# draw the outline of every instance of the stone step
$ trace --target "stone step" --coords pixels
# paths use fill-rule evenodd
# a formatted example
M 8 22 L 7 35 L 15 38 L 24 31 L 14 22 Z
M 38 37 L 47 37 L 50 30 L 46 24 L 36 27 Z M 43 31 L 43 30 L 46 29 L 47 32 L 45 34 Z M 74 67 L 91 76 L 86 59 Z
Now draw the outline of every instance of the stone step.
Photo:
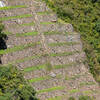
M 8 48 L 11 47 L 13 47 L 19 45 L 24 45 L 28 43 L 32 43 L 40 41 L 41 38 L 40 35 L 35 35 L 37 36 L 24 36 L 24 38 L 22 37 L 9 36 L 7 41 L 6 42 Z
M 39 54 L 39 53 L 41 54 L 44 52 L 39 51 L 41 49 L 43 50 L 43 48 L 42 45 L 39 42 L 36 42 L 37 46 L 35 46 L 35 43 L 28 43 L 28 44 L 23 44 L 23 45 L 15 45 L 15 46 L 11 47 L 6 50 L 2 50 L 2 51 L 0 51 L 0 54 L 3 54 L 3 58 L 1 59 L 6 58 L 6 60 L 5 60 L 6 63 L 6 60 L 9 62 L 9 61 L 13 61 L 13 60 L 21 59 L 21 57 L 24 58 L 24 55 L 26 57 L 26 56 L 30 56 L 35 54 Z M 55 54 L 54 53 L 63 53 L 63 52 L 69 52 L 70 49 L 70 52 L 75 52 L 75 50 L 72 48 L 72 46 L 68 46 L 67 50 L 66 47 L 65 48 L 64 47 L 59 47 L 59 48 L 52 48 L 52 49 L 50 49 L 49 53 Z M 58 59 L 62 57 L 57 57 L 57 59 L 61 60 L 61 59 Z M 73 59 L 70 58 L 70 61 L 73 61 Z M 85 55 L 82 53 L 82 55 Z M 79 60 L 75 58 L 76 60 Z M 64 59 L 62 59 L 62 62 Z M 36 47 L 34 48 L 34 46 Z M 81 52 L 81 50 L 79 52 Z M 28 52 L 30 53 L 28 54 Z M 63 56 L 62 58 L 64 58 Z M 38 52 L 38 53 L 35 53 Z M 54 58 L 55 59 L 56 57 Z M 85 58 L 85 57 L 82 57 Z M 55 60 L 52 60 L 55 61 Z M 36 49 L 36 48 L 38 48 Z M 29 55 L 29 54 L 31 54 Z M 39 45 L 40 44 L 40 45 Z M 39 45 L 39 46 L 38 45 Z M 25 49 L 25 50 L 24 49 Z M 45 50 L 44 50 L 45 51 Z M 26 53 L 25 53 L 26 52 Z M 41 52 L 41 53 L 40 52 Z M 78 56 L 78 55 L 77 55 Z M 81 56 L 80 56 L 81 57 Z M 51 59 L 51 58 L 50 58 Z M 8 59 L 8 60 L 7 59 Z M 66 61 L 65 61 L 66 62 Z
M 11 53 L 4 54 L 2 58 L 4 64 L 6 64 L 12 61 L 16 61 L 14 60 L 20 59 L 25 57 L 34 56 L 37 54 L 42 54 L 41 48 L 43 48 L 41 46 L 37 44 L 38 45 L 34 45 L 34 42 L 33 45 L 30 47 L 22 48 L 22 51 L 20 47 L 19 51 L 17 48 L 16 50 L 14 49 L 15 52 L 12 51 Z
M 45 3 L 39 1 L 31 0 L 26 1 L 28 0 L 19 1 L 21 0 L 14 1 L 12 0 L 8 1 L 10 0 L 4 0 L 6 5 L 9 6 L 23 5 L 25 5 L 32 8 L 32 9 L 36 10 L 41 9 L 38 11 L 49 11 L 47 10 L 51 11 L 46 5 Z

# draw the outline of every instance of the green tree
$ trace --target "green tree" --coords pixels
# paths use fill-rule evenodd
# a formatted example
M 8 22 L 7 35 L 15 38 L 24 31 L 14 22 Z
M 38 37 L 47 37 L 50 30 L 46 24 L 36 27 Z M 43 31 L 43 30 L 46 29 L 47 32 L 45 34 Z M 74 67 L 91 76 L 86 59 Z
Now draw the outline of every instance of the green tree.
M 36 92 L 35 91 L 32 87 L 27 84 L 29 84 L 23 77 L 23 73 L 15 67 L 10 65 L 8 66 L 6 66 L 0 67 L 0 98 L 1 98 L 0 100 L 37 100 L 35 96 Z

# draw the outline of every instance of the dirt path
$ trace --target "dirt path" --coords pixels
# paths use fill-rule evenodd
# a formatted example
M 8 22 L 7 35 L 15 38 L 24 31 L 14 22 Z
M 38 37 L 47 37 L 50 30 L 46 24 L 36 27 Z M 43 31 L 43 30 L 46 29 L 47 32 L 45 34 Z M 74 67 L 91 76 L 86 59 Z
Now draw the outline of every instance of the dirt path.
M 41 100 L 66 100 L 71 96 L 75 96 L 73 97 L 77 98 L 81 95 L 86 95 L 90 96 L 94 98 L 94 100 L 100 100 L 100 89 L 98 85 L 95 81 L 93 77 L 89 72 L 88 68 L 84 65 L 86 58 L 85 54 L 82 48 L 82 44 L 80 38 L 80 34 L 75 32 L 74 33 L 73 27 L 69 24 L 64 24 L 60 23 L 56 15 L 47 7 L 45 3 L 39 1 L 33 0 L 2 0 L 7 4 L 5 5 L 10 6 L 10 7 L 0 10 L 0 21 L 2 21 L 5 26 L 5 31 L 8 36 L 7 45 L 8 49 L 4 51 L 0 51 L 0 54 L 3 54 L 2 61 L 3 65 L 6 65 L 11 64 L 15 65 L 20 69 L 25 71 L 25 78 L 28 79 L 31 84 L 37 91 L 37 95 L 40 99 Z

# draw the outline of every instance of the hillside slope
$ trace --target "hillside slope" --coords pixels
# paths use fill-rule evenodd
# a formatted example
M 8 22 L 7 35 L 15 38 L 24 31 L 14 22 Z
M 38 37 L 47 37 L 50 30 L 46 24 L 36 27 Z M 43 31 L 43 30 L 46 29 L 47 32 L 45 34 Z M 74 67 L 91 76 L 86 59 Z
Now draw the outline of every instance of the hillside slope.
M 6 66 L 6 65 L 11 64 L 16 65 L 19 69 L 24 71 L 25 72 L 25 76 L 24 76 L 36 90 L 37 91 L 37 95 L 40 100 L 66 100 L 71 96 L 77 98 L 81 95 L 86 95 L 90 96 L 94 98 L 94 100 L 99 100 L 100 96 L 100 90 L 99 86 L 95 81 L 84 63 L 86 59 L 85 53 L 83 52 L 82 48 L 82 44 L 80 38 L 80 34 L 75 32 L 74 33 L 73 27 L 69 24 L 60 23 L 56 15 L 48 8 L 44 2 L 42 2 L 34 0 L 3 0 L 6 4 L 9 7 L 5 7 L 1 9 L 0 10 L 0 21 L 2 21 L 5 26 L 5 32 L 8 36 L 7 45 L 7 49 L 5 50 L 0 51 L 0 54 L 3 54 L 2 60 L 2 64 Z

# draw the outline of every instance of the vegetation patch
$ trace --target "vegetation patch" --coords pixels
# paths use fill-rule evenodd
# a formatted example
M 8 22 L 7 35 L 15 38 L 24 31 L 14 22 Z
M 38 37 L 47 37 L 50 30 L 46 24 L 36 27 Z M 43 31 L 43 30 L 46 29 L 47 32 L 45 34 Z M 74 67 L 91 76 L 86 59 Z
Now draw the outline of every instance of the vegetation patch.
M 24 72 L 28 72 L 38 70 L 46 68 L 46 64 L 43 65 L 33 66 L 25 68 L 24 71 Z
M 79 84 L 81 85 L 80 86 L 92 85 L 95 85 L 97 83 L 93 82 L 83 82 Z
M 52 78 L 49 76 L 44 76 L 46 77 L 42 77 L 34 78 L 29 80 L 30 83 L 37 82 L 50 79 Z
M 62 100 L 63 97 L 61 96 L 55 96 L 57 97 L 46 99 L 49 100 Z
M 39 58 L 46 55 L 40 54 L 38 54 L 40 55 L 29 56 L 31 57 L 25 57 L 21 59 L 15 60 L 17 61 L 8 62 L 8 64 L 3 65 L 6 66 L 10 64 L 14 64 L 21 63 L 26 61 L 35 59 Z M 76 53 L 79 53 L 79 51 L 74 51 L 76 52 L 69 52 L 59 53 L 55 54 L 57 53 L 52 53 L 47 56 L 49 56 L 53 57 L 60 56 L 67 56 L 72 55 Z
M 48 45 L 52 47 L 59 46 L 68 46 L 80 44 L 79 42 L 64 42 L 60 43 L 62 42 L 58 42 L 56 43 L 49 43 Z
M 74 52 L 70 52 L 58 53 L 52 53 L 48 55 L 52 57 L 61 56 L 67 56 L 72 55 L 76 53 L 79 53 L 79 51 L 72 51 Z
M 16 35 L 17 37 L 28 36 L 38 35 L 38 32 L 28 32 L 26 33 L 16 33 Z
M 2 17 L 1 16 L 0 21 L 5 21 L 15 19 L 23 18 L 32 17 L 34 15 L 29 14 L 23 14 L 25 15 L 14 16 L 6 17 Z
M 37 12 L 38 15 L 46 15 L 54 13 L 49 11 L 45 11 L 43 12 Z
M 42 64 L 44 65 L 32 66 L 24 69 L 24 72 L 29 72 L 37 70 L 46 69 L 47 69 L 47 64 Z M 52 66 L 52 69 L 57 69 L 69 67 L 75 65 L 79 64 L 75 62 L 72 63 L 59 65 L 56 65 Z M 67 80 L 67 79 L 66 78 L 66 80 Z
M 23 77 L 23 73 L 20 71 L 15 67 L 10 65 L 11 66 L 4 67 L 6 66 L 1 67 L 0 65 L 0 100 L 31 100 L 29 99 L 33 100 L 37 100 L 35 96 L 36 92 L 35 91 L 32 87 L 27 84 L 29 84 L 28 81 L 26 81 Z
M 45 34 L 43 35 L 47 35 L 58 34 L 63 34 L 61 32 L 55 31 L 48 31 L 43 33 Z
M 94 100 L 89 96 L 83 96 L 83 95 L 79 97 L 79 100 Z
M 82 74 L 75 75 L 71 77 L 66 76 L 65 79 L 66 80 L 74 80 L 81 77 L 81 76 L 85 76 L 84 77 L 88 74 L 86 73 Z
M 0 50 L 0 54 L 6 54 L 14 52 L 23 50 L 27 48 L 32 47 L 36 45 L 39 45 L 41 43 L 39 42 L 35 43 L 30 43 L 25 45 L 15 46 L 12 48 L 8 48 L 5 50 Z
M 24 5 L 15 5 L 17 6 L 12 6 L 4 7 L 0 7 L 0 10 L 8 10 L 18 8 L 26 8 L 26 6 Z
M 32 26 L 36 24 L 33 22 L 28 23 L 18 24 L 21 26 Z
M 30 83 L 42 81 L 52 79 L 52 77 L 50 76 L 45 76 L 43 77 L 39 77 L 31 79 L 29 79 L 29 81 Z M 56 78 L 61 78 L 61 75 L 56 75 L 55 79 Z
M 44 25 L 55 24 L 57 23 L 55 22 L 40 22 L 40 24 Z
M 50 88 L 37 91 L 37 93 L 40 93 L 38 94 L 46 92 L 50 92 L 58 90 L 62 90 L 66 87 L 58 86 L 56 87 L 54 87 Z
M 76 93 L 81 91 L 78 89 L 73 89 L 68 92 L 71 94 Z

